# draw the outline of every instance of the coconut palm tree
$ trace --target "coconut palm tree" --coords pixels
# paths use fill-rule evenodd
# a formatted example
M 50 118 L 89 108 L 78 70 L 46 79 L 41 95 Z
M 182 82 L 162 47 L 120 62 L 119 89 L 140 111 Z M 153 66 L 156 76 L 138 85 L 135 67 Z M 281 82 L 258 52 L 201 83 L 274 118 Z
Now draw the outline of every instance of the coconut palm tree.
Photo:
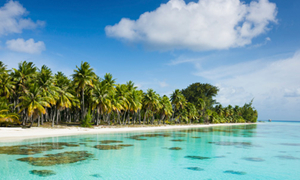
M 111 105 L 111 101 L 109 97 L 110 95 L 110 85 L 104 81 L 101 81 L 101 82 L 95 85 L 92 94 L 92 101 L 94 102 L 93 105 L 93 109 L 97 109 L 98 114 L 102 115 L 104 118 L 105 113 L 110 109 Z M 96 123 L 98 126 L 99 124 L 99 122 L 97 118 Z
M 170 117 L 172 116 L 173 112 L 172 105 L 169 98 L 165 95 L 161 98 L 160 99 L 160 108 L 159 110 L 161 118 L 160 119 L 158 123 L 159 125 L 161 120 L 162 122 L 163 120 L 163 124 L 165 124 L 165 118 Z
M 35 84 L 26 91 L 25 92 L 20 98 L 21 102 L 16 106 L 20 107 L 20 109 L 19 113 L 23 111 L 26 111 L 27 117 L 30 118 L 31 118 L 31 125 L 29 126 L 32 126 L 34 120 L 38 118 L 41 114 L 45 114 L 46 112 L 46 107 L 50 107 L 49 101 L 50 102 L 52 101 L 50 97 L 44 97 L 42 96 L 42 92 L 40 88 L 37 84 Z
M 187 102 L 185 98 L 179 89 L 177 89 L 172 93 L 171 97 L 171 101 L 174 108 L 173 117 L 174 119 L 174 115 L 176 111 L 180 111 L 180 110 L 184 109 L 184 106 L 185 108 Z
M 193 119 L 194 121 L 197 117 L 197 115 L 198 113 L 196 108 L 195 105 L 189 102 L 187 104 L 188 116 L 188 118 L 190 121 L 191 124 Z
M 81 96 L 81 119 L 83 119 L 85 114 L 84 101 L 84 91 L 87 85 L 88 86 L 93 87 L 93 82 L 96 78 L 96 76 L 94 72 L 93 73 L 93 68 L 90 67 L 89 63 L 85 62 L 81 62 L 81 66 L 80 67 L 76 66 L 77 70 L 74 70 L 74 74 L 72 75 L 74 83 L 77 88 L 77 92 L 80 92 Z
M 8 75 L 10 74 L 4 73 L 0 75 L 0 96 L 2 96 L 8 98 L 13 94 L 15 93 L 15 84 L 12 80 L 12 78 Z
M 147 93 L 144 94 L 143 103 L 143 104 L 145 111 L 144 119 L 143 124 L 145 124 L 146 118 L 150 116 L 154 117 L 153 116 L 153 112 L 157 110 L 157 106 L 159 106 L 159 97 L 153 89 L 149 89 L 148 88 Z M 153 123 L 153 118 L 152 120 L 152 125 Z

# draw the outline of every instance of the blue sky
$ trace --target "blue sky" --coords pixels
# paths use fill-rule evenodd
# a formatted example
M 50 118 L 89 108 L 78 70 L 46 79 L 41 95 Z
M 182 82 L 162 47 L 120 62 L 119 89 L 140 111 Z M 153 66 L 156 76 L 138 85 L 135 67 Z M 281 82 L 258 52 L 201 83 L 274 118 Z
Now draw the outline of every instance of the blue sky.
M 161 94 L 170 95 L 174 89 L 182 89 L 195 82 L 210 83 L 219 87 L 220 91 L 217 100 L 224 105 L 242 105 L 254 98 L 254 105 L 258 110 L 260 119 L 273 119 L 300 120 L 300 72 L 300 36 L 298 35 L 300 28 L 298 7 L 300 7 L 300 2 L 295 0 L 286 1 L 278 0 L 248 0 L 244 1 L 236 0 L 203 0 L 197 1 L 169 0 L 114 0 L 108 1 L 50 0 L 32 0 L 6 1 L 0 0 L 0 59 L 11 68 L 16 66 L 21 61 L 32 61 L 39 67 L 46 63 L 54 71 L 62 71 L 68 75 L 73 74 L 73 69 L 83 61 L 89 62 L 99 76 L 103 76 L 106 72 L 112 73 L 119 83 L 124 83 L 131 80 L 141 89 L 145 90 L 151 88 Z

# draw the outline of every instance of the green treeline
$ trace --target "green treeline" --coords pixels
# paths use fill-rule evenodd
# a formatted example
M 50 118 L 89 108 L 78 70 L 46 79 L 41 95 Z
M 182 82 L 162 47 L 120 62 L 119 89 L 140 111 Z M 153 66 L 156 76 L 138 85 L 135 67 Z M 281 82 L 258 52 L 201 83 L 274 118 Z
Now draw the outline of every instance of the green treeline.
M 203 123 L 217 123 L 256 122 L 257 118 L 257 112 L 252 106 L 252 101 L 242 107 L 237 106 L 233 107 L 232 106 L 222 107 L 214 98 L 218 92 L 218 88 L 209 84 L 194 83 L 185 89 L 181 90 L 176 89 L 170 97 L 157 94 L 153 89 L 148 89 L 146 93 L 138 89 L 131 80 L 125 84 L 117 84 L 115 79 L 108 73 L 102 78 L 97 76 L 87 62 L 82 62 L 80 66 L 75 69 L 71 79 L 70 79 L 61 72 L 53 74 L 50 68 L 44 65 L 39 69 L 31 62 L 20 62 L 17 69 L 14 68 L 10 70 L 0 60 L 0 125 L 3 126 L 18 124 L 25 125 L 29 123 L 31 127 L 35 123 L 39 126 L 46 122 L 54 125 L 70 123 L 81 123 L 82 126 L 88 127 L 92 125 L 101 125 L 155 124 Z

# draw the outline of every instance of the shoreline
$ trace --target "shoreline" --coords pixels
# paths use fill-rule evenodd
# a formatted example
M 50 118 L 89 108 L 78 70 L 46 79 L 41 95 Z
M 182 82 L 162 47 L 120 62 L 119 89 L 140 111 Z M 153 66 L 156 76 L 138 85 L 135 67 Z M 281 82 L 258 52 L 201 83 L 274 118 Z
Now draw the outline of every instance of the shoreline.
M 258 123 L 226 123 L 222 124 L 216 124 L 182 125 L 168 125 L 156 126 L 134 127 L 101 127 L 103 126 L 92 128 L 73 127 L 59 128 L 53 128 L 31 127 L 30 129 L 14 128 L 0 128 L 0 143 L 7 142 L 14 142 L 21 141 L 29 139 L 44 138 L 50 137 L 69 136 L 89 134 L 100 134 L 119 133 L 126 132 L 153 131 L 173 129 L 199 128 L 207 127 L 222 126 L 243 125 L 256 124 Z

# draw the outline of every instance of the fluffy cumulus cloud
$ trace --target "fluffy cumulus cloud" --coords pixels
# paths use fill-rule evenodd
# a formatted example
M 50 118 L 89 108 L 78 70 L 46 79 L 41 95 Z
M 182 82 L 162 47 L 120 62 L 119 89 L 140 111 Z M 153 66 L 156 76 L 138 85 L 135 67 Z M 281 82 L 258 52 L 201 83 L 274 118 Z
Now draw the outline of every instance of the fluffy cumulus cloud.
M 112 26 L 106 26 L 105 29 L 107 36 L 122 39 L 126 41 L 137 43 L 141 43 L 152 49 L 160 50 L 189 49 L 197 51 L 220 49 L 225 49 L 244 46 L 250 44 L 253 38 L 266 32 L 269 28 L 269 24 L 276 21 L 276 17 L 277 11 L 276 4 L 272 3 L 267 0 L 254 0 L 247 5 L 239 0 L 200 0 L 197 2 L 191 2 L 186 4 L 184 0 L 170 0 L 167 4 L 162 4 L 154 11 L 144 13 L 136 20 L 132 20 L 124 17 L 120 22 Z
M 299 70 L 300 64 L 300 54 L 298 51 L 293 57 L 269 62 L 265 60 L 258 60 L 249 62 L 245 62 L 229 66 L 225 66 L 205 71 L 202 70 L 194 74 L 203 77 L 214 83 L 221 89 L 217 98 L 223 105 L 233 104 L 242 105 L 254 98 L 254 104 L 260 113 L 260 118 L 266 119 L 270 118 L 275 119 L 283 119 L 300 120 L 299 112 L 300 100 L 300 86 L 299 82 L 300 76 Z
M 15 39 L 6 41 L 6 45 L 8 49 L 13 51 L 20 52 L 28 53 L 33 54 L 38 54 L 45 50 L 45 46 L 44 42 L 40 41 L 36 42 L 35 43 L 33 39 L 28 39 L 26 42 L 24 39 L 18 38 L 19 39 Z
M 7 2 L 4 6 L 0 7 L 0 36 L 3 35 L 7 35 L 13 33 L 22 33 L 22 30 L 27 29 L 34 29 L 40 26 L 41 26 L 45 25 L 43 21 L 39 21 L 35 22 L 33 21 L 29 18 L 25 18 L 25 16 L 29 14 L 28 13 L 24 7 L 18 2 L 12 0 Z

